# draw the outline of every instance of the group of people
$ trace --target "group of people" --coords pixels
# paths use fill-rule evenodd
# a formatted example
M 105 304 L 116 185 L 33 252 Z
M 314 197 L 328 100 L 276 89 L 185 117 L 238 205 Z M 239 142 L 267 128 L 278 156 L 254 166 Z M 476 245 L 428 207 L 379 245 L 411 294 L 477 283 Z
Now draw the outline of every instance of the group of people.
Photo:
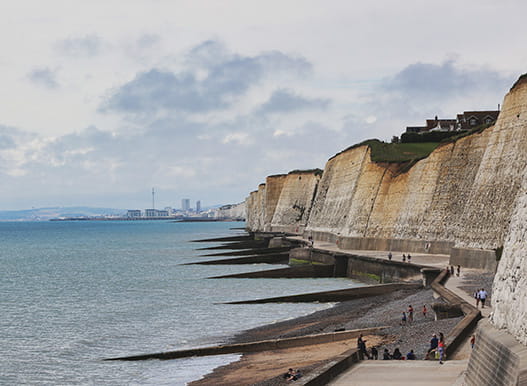
M 427 352 L 425 359 L 434 359 L 432 358 L 438 359 L 440 364 L 443 364 L 443 360 L 446 358 L 445 347 L 445 343 L 444 334 L 440 332 L 439 337 L 434 333 L 430 341 L 430 346 Z
M 399 348 L 395 348 L 392 354 L 390 354 L 389 350 L 385 347 L 383 354 L 383 360 L 415 360 L 416 358 L 415 354 L 413 349 L 409 351 L 406 355 L 407 356 L 403 356 Z
M 487 291 L 483 288 L 480 289 L 475 291 L 473 295 L 476 301 L 476 307 L 480 306 L 479 305 L 480 302 L 481 304 L 481 308 L 484 308 L 485 306 L 485 302 L 488 296 L 488 295 Z
M 299 369 L 295 370 L 293 368 L 289 368 L 287 372 L 284 374 L 283 378 L 287 381 L 295 381 L 299 379 L 302 375 L 301 371 Z
M 366 340 L 363 339 L 363 335 L 361 333 L 357 340 L 358 355 L 360 360 L 369 359 L 378 360 L 378 351 L 376 347 L 372 347 L 369 353 L 366 347 Z M 406 356 L 403 356 L 399 349 L 400 348 L 395 348 L 393 353 L 390 354 L 389 350 L 385 347 L 383 354 L 383 360 L 390 360 L 392 359 L 397 360 L 401 360 L 405 359 L 410 360 L 415 360 L 416 358 L 413 350 L 409 351 Z
M 411 261 L 411 255 L 408 253 L 407 255 L 403 253 L 402 257 L 402 261 L 405 262 L 407 261 L 409 264 Z M 390 251 L 388 254 L 388 259 L 391 260 L 392 260 L 393 256 L 392 252 Z
M 407 311 L 402 311 L 401 325 L 404 325 L 413 323 L 414 317 L 414 309 L 412 305 L 408 305 Z M 427 305 L 423 305 L 422 312 L 423 317 L 426 318 L 428 310 L 426 306 Z
M 456 274 L 456 276 L 460 277 L 461 266 L 459 265 L 458 264 L 456 268 L 452 265 L 451 266 L 447 266 L 447 271 L 451 274 L 449 275 L 453 276 Z

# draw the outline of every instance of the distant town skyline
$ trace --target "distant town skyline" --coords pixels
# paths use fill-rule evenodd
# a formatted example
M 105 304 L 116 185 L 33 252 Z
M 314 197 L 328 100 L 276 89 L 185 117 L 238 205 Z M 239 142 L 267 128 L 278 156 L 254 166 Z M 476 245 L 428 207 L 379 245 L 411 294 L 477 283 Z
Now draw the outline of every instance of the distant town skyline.
M 215 205 L 241 202 L 268 175 L 299 169 L 323 168 L 327 159 L 349 146 L 372 137 L 387 141 L 408 127 L 421 125 L 426 118 L 455 116 L 459 111 L 494 110 L 517 77 L 527 71 L 523 37 L 527 32 L 523 19 L 527 3 L 517 0 L 496 1 L 483 0 L 420 2 L 414 0 L 365 2 L 306 0 L 251 2 L 236 0 L 209 2 L 178 0 L 101 2 L 22 0 L 0 4 L 0 43 L 3 49 L 0 61 L 0 210 L 69 206 L 144 208 L 151 198 L 148 187 L 156 186 L 156 207 L 172 206 L 184 197 L 198 197 L 204 203 Z

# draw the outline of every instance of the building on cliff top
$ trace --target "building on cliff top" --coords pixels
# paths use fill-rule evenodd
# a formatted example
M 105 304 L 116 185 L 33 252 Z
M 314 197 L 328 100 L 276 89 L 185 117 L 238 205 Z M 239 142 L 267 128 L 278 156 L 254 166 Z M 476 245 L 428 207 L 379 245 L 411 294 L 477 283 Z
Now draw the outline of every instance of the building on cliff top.
M 466 111 L 461 114 L 457 114 L 457 119 L 439 119 L 437 116 L 433 119 L 426 119 L 426 126 L 410 126 L 406 127 L 406 133 L 420 133 L 432 131 L 454 131 L 469 130 L 483 124 L 492 124 L 496 122 L 499 114 L 499 110 L 494 110 L 490 111 Z

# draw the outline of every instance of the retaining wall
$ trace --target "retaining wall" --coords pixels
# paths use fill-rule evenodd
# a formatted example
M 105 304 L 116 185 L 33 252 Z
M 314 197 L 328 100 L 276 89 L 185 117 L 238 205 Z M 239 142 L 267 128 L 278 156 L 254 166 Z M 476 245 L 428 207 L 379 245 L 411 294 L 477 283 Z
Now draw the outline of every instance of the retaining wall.
M 339 247 L 343 249 L 358 250 L 379 250 L 421 253 L 442 254 L 450 254 L 450 251 L 454 244 L 453 242 L 445 241 L 432 241 L 412 239 L 399 239 L 379 238 L 357 237 L 347 237 L 341 236 L 337 238 Z
M 504 330 L 498 330 L 493 327 L 488 320 L 481 320 L 478 325 L 475 347 L 470 358 L 465 378 L 465 385 L 470 386 L 488 386 L 501 385 L 506 386 L 527 385 L 527 347 L 521 344 L 511 335 Z
M 482 249 L 460 248 L 455 247 L 451 249 L 450 256 L 450 265 L 461 265 L 462 267 L 471 268 L 483 269 L 488 271 L 495 272 L 497 267 L 497 262 L 495 250 Z
M 450 332 L 446 339 L 446 350 L 447 358 L 451 356 L 458 348 L 463 341 L 467 338 L 471 331 L 475 328 L 478 321 L 481 317 L 481 312 L 476 308 L 451 291 L 444 287 L 444 283 L 449 279 L 449 273 L 447 270 L 443 270 L 432 283 L 431 287 L 434 291 L 450 304 L 459 306 L 465 316 Z
M 370 257 L 365 257 L 357 255 L 349 255 L 348 258 L 347 277 L 365 276 L 377 280 L 381 283 L 387 283 L 400 281 L 422 275 L 421 270 L 423 268 L 421 265 L 411 264 L 395 261 L 391 261 Z

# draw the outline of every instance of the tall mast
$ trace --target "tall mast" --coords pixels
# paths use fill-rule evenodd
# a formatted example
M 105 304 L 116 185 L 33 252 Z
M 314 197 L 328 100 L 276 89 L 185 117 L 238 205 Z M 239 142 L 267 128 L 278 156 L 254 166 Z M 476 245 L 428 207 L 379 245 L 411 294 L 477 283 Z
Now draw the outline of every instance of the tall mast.
M 155 209 L 155 192 L 153 187 L 152 190 L 152 209 Z

